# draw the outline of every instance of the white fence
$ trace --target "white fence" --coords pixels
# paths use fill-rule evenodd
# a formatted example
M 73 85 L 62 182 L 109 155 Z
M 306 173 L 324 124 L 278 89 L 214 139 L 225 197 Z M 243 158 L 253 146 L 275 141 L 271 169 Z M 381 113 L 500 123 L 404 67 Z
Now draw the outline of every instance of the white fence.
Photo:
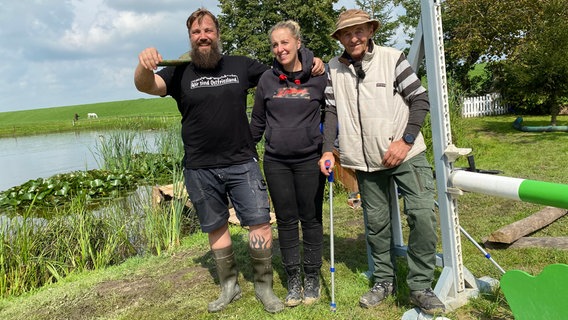
M 464 98 L 462 105 L 462 117 L 474 117 L 494 115 L 506 114 L 508 110 L 507 106 L 501 103 L 500 95 L 495 93 L 487 94 L 483 96 L 471 97 Z

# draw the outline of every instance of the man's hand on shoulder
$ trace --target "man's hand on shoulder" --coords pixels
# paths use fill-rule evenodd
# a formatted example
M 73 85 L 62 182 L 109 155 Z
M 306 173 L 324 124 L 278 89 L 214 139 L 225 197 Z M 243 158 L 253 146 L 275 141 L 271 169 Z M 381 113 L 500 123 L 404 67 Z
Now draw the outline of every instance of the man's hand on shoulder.
M 312 76 L 318 76 L 324 74 L 325 68 L 325 66 L 323 62 L 320 58 L 316 57 L 313 59 L 312 72 Z

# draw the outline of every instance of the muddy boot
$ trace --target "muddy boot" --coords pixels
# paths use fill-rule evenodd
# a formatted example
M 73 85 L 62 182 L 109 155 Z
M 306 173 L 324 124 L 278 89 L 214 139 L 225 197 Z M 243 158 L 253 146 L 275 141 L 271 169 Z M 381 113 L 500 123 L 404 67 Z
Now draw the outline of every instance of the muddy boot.
M 285 268 L 287 276 L 287 283 L 288 293 L 285 299 L 284 304 L 289 307 L 294 307 L 302 303 L 303 298 L 302 289 L 301 275 L 301 271 L 299 266 L 292 267 L 287 267 Z
M 225 308 L 228 304 L 241 298 L 242 294 L 240 287 L 237 282 L 238 274 L 232 246 L 229 247 L 212 251 L 216 266 L 221 288 L 221 293 L 218 299 L 209 303 L 208 308 L 208 312 L 218 312 Z
M 316 302 L 320 299 L 321 288 L 320 287 L 320 272 L 319 268 L 305 267 L 304 290 L 304 296 L 303 300 L 304 304 L 308 305 L 312 304 Z
M 265 310 L 271 313 L 276 313 L 282 311 L 285 307 L 284 305 L 273 292 L 273 278 L 272 255 L 272 248 L 266 249 L 255 249 L 249 247 L 254 277 L 254 285 L 256 298 L 262 302 Z

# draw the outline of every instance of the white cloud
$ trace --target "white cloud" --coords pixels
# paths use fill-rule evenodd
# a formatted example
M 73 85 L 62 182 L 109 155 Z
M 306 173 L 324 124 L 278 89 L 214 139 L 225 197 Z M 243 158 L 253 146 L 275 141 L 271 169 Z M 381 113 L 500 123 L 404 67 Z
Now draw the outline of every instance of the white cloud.
M 132 82 L 132 75 L 137 62 L 137 54 L 146 47 L 153 46 L 159 49 L 166 58 L 177 57 L 188 50 L 189 45 L 185 23 L 187 16 L 201 4 L 189 4 L 184 0 L 155 1 L 123 0 L 68 0 L 37 0 L 33 1 L 12 1 L 3 3 L 0 13 L 0 52 L 5 62 L 0 67 L 0 112 L 7 111 L 69 105 L 138 98 L 147 96 L 136 91 Z
M 21 1 L 3 1 L 0 12 L 0 55 L 4 58 L 0 68 L 0 112 L 48 107 L 131 99 L 149 96 L 135 90 L 132 79 L 139 52 L 148 46 L 156 47 L 166 59 L 177 58 L 189 49 L 189 41 L 185 24 L 188 15 L 199 7 L 204 7 L 216 14 L 220 13 L 218 0 L 27 0 Z M 354 7 L 353 0 L 340 0 L 338 4 L 350 8 Z

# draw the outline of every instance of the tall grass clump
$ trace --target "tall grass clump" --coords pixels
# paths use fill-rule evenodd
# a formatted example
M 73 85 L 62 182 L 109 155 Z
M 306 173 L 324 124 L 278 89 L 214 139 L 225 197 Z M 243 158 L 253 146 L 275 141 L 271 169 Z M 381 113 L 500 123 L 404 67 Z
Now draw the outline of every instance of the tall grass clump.
M 177 125 L 168 127 L 166 130 L 162 130 L 160 135 L 158 135 L 155 141 L 156 153 L 169 156 L 171 160 L 175 161 L 180 160 L 184 153 L 183 143 L 180 135 L 181 129 L 181 124 L 177 122 Z
M 105 128 L 107 130 L 155 130 L 157 129 L 162 130 L 166 130 L 174 124 L 179 122 L 177 116 L 132 116 L 128 117 L 123 117 L 115 119 L 110 120 L 108 124 Z
M 27 291 L 31 288 L 38 287 L 51 280 L 47 270 L 46 265 L 43 263 L 46 259 L 44 248 L 37 237 L 34 236 L 36 232 L 42 228 L 40 220 L 30 218 L 27 213 L 23 216 L 19 216 L 11 220 L 3 219 L 0 232 L 0 269 L 1 273 L 0 278 L 0 296 L 13 295 L 17 295 Z
M 194 210 L 186 192 L 183 180 L 183 175 L 180 171 L 173 175 L 173 189 L 174 199 L 148 208 L 145 213 L 145 226 L 144 230 L 147 241 L 147 250 L 153 254 L 161 255 L 163 251 L 166 251 L 179 246 L 182 235 L 193 232 L 197 227 Z
M 121 263 L 127 258 L 136 254 L 135 244 L 130 242 L 128 226 L 141 217 L 121 210 L 116 210 L 111 214 L 98 214 L 91 212 L 85 204 L 85 197 L 76 197 L 70 206 L 64 208 L 65 212 L 61 212 L 48 220 L 29 217 L 25 215 L 3 220 L 0 236 L 0 256 L 2 276 L 0 278 L 0 296 L 19 295 L 28 291 L 58 280 L 74 272 L 99 269 L 107 266 Z M 109 202 L 109 207 L 113 208 L 113 202 Z M 137 233 L 143 232 L 138 229 L 133 231 Z
M 95 155 L 98 156 L 96 161 L 101 169 L 110 171 L 123 172 L 127 172 L 132 170 L 133 161 L 136 153 L 134 140 L 137 136 L 136 132 L 132 131 L 116 131 L 107 136 L 101 135 L 96 147 Z
M 102 136 L 97 144 L 94 153 L 97 159 L 98 164 L 102 169 L 117 173 L 127 173 L 135 175 L 138 179 L 146 181 L 149 184 L 164 183 L 172 180 L 172 175 L 181 165 L 181 161 L 183 154 L 183 146 L 179 132 L 179 125 L 157 133 L 155 138 L 154 145 L 150 146 L 148 141 L 143 134 L 131 131 L 115 131 L 106 136 Z
M 181 125 L 177 125 L 161 131 L 155 136 L 153 148 L 153 153 L 138 153 L 138 169 L 145 172 L 145 180 L 153 184 L 171 183 L 172 180 L 176 180 L 177 175 L 182 169 L 182 160 L 184 152 L 183 145 L 180 134 L 181 129 Z M 153 179 L 147 179 L 148 175 Z

